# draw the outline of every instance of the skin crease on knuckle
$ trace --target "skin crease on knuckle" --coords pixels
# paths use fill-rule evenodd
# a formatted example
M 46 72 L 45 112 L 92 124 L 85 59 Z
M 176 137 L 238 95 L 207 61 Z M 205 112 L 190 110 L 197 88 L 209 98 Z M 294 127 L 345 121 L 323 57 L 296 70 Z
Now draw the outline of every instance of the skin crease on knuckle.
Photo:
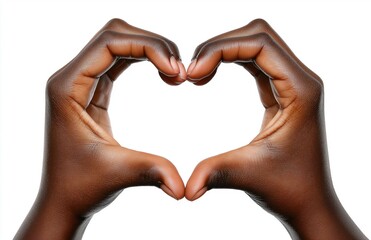
M 46 88 L 47 100 L 44 166 L 41 188 L 35 203 L 17 233 L 14 239 L 81 239 L 90 219 L 103 208 L 107 206 L 127 187 L 149 185 L 160 187 L 166 193 L 178 200 L 184 197 L 192 201 L 200 197 L 208 190 L 215 188 L 227 188 L 243 190 L 259 205 L 278 218 L 288 231 L 292 239 L 338 239 L 367 239 L 344 210 L 334 190 L 329 169 L 323 106 L 323 84 L 321 79 L 303 65 L 283 42 L 276 39 L 273 30 L 265 20 L 258 19 L 237 30 L 220 35 L 198 46 L 194 54 L 193 64 L 186 74 L 181 62 L 177 46 L 171 41 L 159 35 L 138 29 L 119 19 L 111 19 L 79 55 L 81 61 L 73 61 L 57 72 L 49 79 Z M 221 62 L 235 62 L 249 70 L 254 76 L 266 110 L 261 132 L 248 144 L 235 150 L 209 158 L 199 163 L 190 177 L 185 187 L 175 167 L 164 158 L 124 148 L 113 138 L 107 110 L 111 91 L 111 85 L 101 82 L 114 80 L 129 64 L 149 58 L 159 70 L 160 75 L 167 83 L 176 85 L 187 79 L 197 85 L 204 85 L 213 78 Z M 72 101 L 64 101 L 71 94 L 83 95 L 81 102 L 87 101 L 87 106 L 81 103 L 76 108 L 79 112 L 68 110 Z M 117 49 L 128 54 L 124 57 L 114 55 Z M 81 84 L 88 79 L 95 83 Z M 96 63 L 101 68 L 91 70 Z M 243 32 L 244 36 L 231 35 Z M 205 68 L 196 67 L 201 62 Z M 286 97 L 291 100 L 289 104 L 285 102 Z M 121 61 L 126 57 L 130 63 Z M 81 74 L 70 74 L 72 70 Z

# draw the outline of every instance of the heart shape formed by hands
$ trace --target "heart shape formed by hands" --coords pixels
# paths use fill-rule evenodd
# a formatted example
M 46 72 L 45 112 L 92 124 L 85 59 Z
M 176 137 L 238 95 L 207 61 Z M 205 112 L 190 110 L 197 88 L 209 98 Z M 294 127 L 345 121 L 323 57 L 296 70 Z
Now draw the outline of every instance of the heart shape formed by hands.
M 300 62 L 273 29 L 264 20 L 256 20 L 244 27 L 215 37 L 199 45 L 195 51 L 193 59 L 187 71 L 181 62 L 177 46 L 169 40 L 159 35 L 134 27 L 119 19 L 114 19 L 98 32 L 79 55 L 70 63 L 50 78 L 48 88 L 51 123 L 60 122 L 47 127 L 50 144 L 61 146 L 47 153 L 47 169 L 58 167 L 58 176 L 67 169 L 69 179 L 61 178 L 68 182 L 77 182 L 77 179 L 86 178 L 86 186 L 76 186 L 76 189 L 64 189 L 63 193 L 88 190 L 93 199 L 87 205 L 85 197 L 80 204 L 74 199 L 68 199 L 78 205 L 82 215 L 89 215 L 90 211 L 95 212 L 97 208 L 89 209 L 96 203 L 104 201 L 105 205 L 112 201 L 123 188 L 140 185 L 155 185 L 161 187 L 168 194 L 177 199 L 183 196 L 184 187 L 179 175 L 174 166 L 164 158 L 123 148 L 113 139 L 107 110 L 113 81 L 131 64 L 143 60 L 149 60 L 158 68 L 161 77 L 167 84 L 178 85 L 187 79 L 197 85 L 204 85 L 214 77 L 220 62 L 234 62 L 244 67 L 255 77 L 262 103 L 266 109 L 261 130 L 255 139 L 245 147 L 205 160 L 198 165 L 189 180 L 184 193 L 188 200 L 195 200 L 209 189 L 221 187 L 240 189 L 263 199 L 269 207 L 283 206 L 292 198 L 299 198 L 312 187 L 303 176 L 310 170 L 311 174 L 324 175 L 319 161 L 326 157 L 325 153 L 314 149 L 322 149 L 324 135 L 320 122 L 322 116 L 318 114 L 322 101 L 322 85 L 320 79 Z M 305 142 L 312 146 L 307 151 L 295 152 Z M 299 161 L 305 156 L 310 159 L 311 164 L 303 164 Z M 90 172 L 99 172 L 99 177 L 91 181 Z M 297 211 L 285 205 L 285 215 Z M 70 125 L 71 130 L 59 129 L 59 125 Z M 297 186 L 291 182 L 299 183 L 304 181 L 308 187 Z M 59 143 L 68 138 L 70 144 L 66 143 L 63 147 Z M 84 168 L 87 176 L 81 175 L 80 168 Z M 74 161 L 59 160 L 59 156 Z M 47 183 L 55 183 L 55 179 L 48 179 Z M 311 115 L 312 124 L 306 123 Z M 61 119 L 61 113 L 68 117 Z M 74 177 L 74 169 L 79 171 Z M 66 195 L 76 197 L 76 193 Z M 76 153 L 76 144 L 80 147 Z M 61 94 L 69 97 L 61 98 Z M 318 152 L 325 156 L 318 156 Z
M 158 186 L 175 199 L 185 198 L 195 200 L 212 188 L 230 188 L 243 190 L 260 205 L 279 217 L 286 226 L 300 226 L 303 219 L 329 206 L 336 198 L 329 173 L 323 109 L 323 87 L 321 79 L 301 62 L 278 35 L 265 21 L 258 19 L 243 27 L 212 38 L 197 47 L 187 72 L 181 61 L 177 46 L 171 41 L 159 35 L 134 27 L 119 19 L 113 19 L 99 31 L 77 57 L 50 78 L 47 87 L 47 99 L 44 172 L 40 191 L 35 208 L 46 208 L 48 218 L 38 217 L 38 226 L 57 217 L 69 222 L 70 233 L 95 213 L 113 201 L 123 189 L 131 186 L 150 185 Z M 248 144 L 238 149 L 209 158 L 198 164 L 185 186 L 174 165 L 165 158 L 124 148 L 113 137 L 107 110 L 114 80 L 131 64 L 143 60 L 149 60 L 155 65 L 164 81 L 172 85 L 178 85 L 187 80 L 197 85 L 204 85 L 213 78 L 221 62 L 233 62 L 239 64 L 254 76 L 265 112 L 260 133 Z M 326 225 L 329 218 L 324 218 L 321 223 Z

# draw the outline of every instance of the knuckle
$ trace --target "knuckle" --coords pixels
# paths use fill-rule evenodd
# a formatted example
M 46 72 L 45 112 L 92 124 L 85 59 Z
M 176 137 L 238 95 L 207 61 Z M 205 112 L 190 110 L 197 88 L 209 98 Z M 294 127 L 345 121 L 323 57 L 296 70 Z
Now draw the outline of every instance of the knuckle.
M 205 41 L 197 46 L 194 52 L 193 56 L 194 58 L 198 57 L 201 53 L 202 52 L 206 52 L 204 51 L 208 52 L 212 47 L 212 44 L 216 42 L 218 42 L 218 40 L 214 40 L 210 39 L 206 41 Z
M 199 49 L 198 56 L 196 57 L 201 57 L 206 56 L 216 51 L 216 49 L 218 49 L 222 47 L 222 43 L 219 41 L 215 42 L 210 42 L 206 43 Z
M 142 170 L 139 175 L 139 182 L 144 185 L 147 185 L 160 186 L 163 180 L 163 171 L 169 167 L 169 162 L 168 160 L 164 158 L 159 156 L 155 155 L 151 156 L 151 162 L 148 162 L 143 166 Z
M 216 169 L 211 172 L 208 183 L 208 187 L 211 188 L 224 188 L 229 186 L 229 182 L 230 176 L 231 175 L 229 170 L 227 169 Z
M 150 168 L 140 173 L 140 177 L 141 181 L 144 185 L 158 185 L 160 184 L 158 180 L 158 170 L 155 168 Z
M 148 42 L 146 41 L 148 43 L 144 43 L 152 48 L 157 52 L 167 53 L 168 54 L 172 54 L 172 51 L 169 46 L 166 42 L 165 40 L 158 38 L 146 37 L 146 40 L 148 40 Z
M 193 55 L 193 59 L 197 57 L 198 57 L 199 54 L 201 49 L 202 49 L 205 43 L 203 43 L 199 45 L 195 48 Z
M 168 46 L 168 45 L 165 40 L 158 38 L 147 37 L 147 39 L 151 41 L 154 46 L 155 47 L 161 49 L 167 48 Z
M 167 42 L 170 47 L 172 51 L 172 54 L 176 57 L 180 59 L 180 53 L 178 47 L 175 43 L 175 42 L 172 41 L 166 38 L 164 40 Z
M 104 43 L 108 42 L 113 38 L 114 38 L 116 32 L 115 32 L 111 30 L 106 30 L 102 31 L 99 35 L 97 39 L 97 41 L 102 43 L 103 41 Z
M 56 89 L 55 90 L 55 85 L 54 81 L 55 82 L 53 77 L 51 77 L 47 80 L 46 87 L 46 92 L 47 96 L 53 95 L 53 93 L 54 93 Z
M 316 106 L 320 105 L 323 101 L 324 93 L 324 87 L 323 82 L 322 80 L 318 78 L 318 79 L 311 78 L 307 80 L 303 88 L 301 96 L 302 99 L 308 107 L 312 106 Z
M 324 91 L 324 84 L 323 80 L 319 77 L 317 77 L 316 80 L 320 86 L 321 87 L 321 91 Z
M 266 31 L 266 30 L 270 29 L 270 25 L 263 19 L 259 18 L 257 19 L 256 19 L 252 21 L 247 25 L 245 26 L 248 27 L 252 27 L 262 31 Z
M 48 80 L 46 84 L 46 95 L 48 98 L 49 99 L 54 99 L 57 94 L 58 96 L 61 90 L 61 89 L 58 83 L 57 79 L 55 75 L 52 75 Z
M 200 55 L 204 55 L 211 51 L 212 47 L 213 44 L 209 43 L 204 44 L 200 49 L 199 54 Z
M 311 84 L 311 92 L 316 95 L 320 95 L 322 94 L 324 90 L 323 81 L 320 79 L 316 79 L 312 78 L 310 82 Z
M 129 24 L 123 20 L 118 18 L 115 18 L 111 19 L 111 20 L 107 22 L 106 27 L 107 28 L 111 29 L 122 28 L 129 26 Z
M 265 32 L 261 32 L 263 33 L 259 33 L 258 32 L 257 37 L 260 41 L 262 44 L 267 45 L 271 45 L 274 41 L 272 37 L 267 33 Z
M 324 93 L 324 88 L 322 80 L 314 80 L 313 82 L 312 80 L 312 85 L 311 90 L 312 94 L 316 97 L 316 99 L 320 100 L 323 97 Z
M 45 91 L 46 99 L 47 106 L 48 106 L 54 109 L 59 109 L 61 105 L 64 105 L 61 103 L 61 99 L 63 99 L 64 91 L 63 93 L 63 88 L 60 84 L 60 81 L 54 76 L 53 76 L 47 80 Z

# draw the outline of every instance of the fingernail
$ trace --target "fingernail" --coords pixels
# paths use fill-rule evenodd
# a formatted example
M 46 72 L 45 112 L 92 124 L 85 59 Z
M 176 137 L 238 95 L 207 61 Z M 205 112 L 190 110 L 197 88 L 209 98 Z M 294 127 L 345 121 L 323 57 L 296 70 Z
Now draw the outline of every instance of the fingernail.
M 203 195 L 207 190 L 207 187 L 204 187 L 197 192 L 196 193 L 192 198 L 191 201 L 192 199 L 192 201 L 197 199 Z
M 179 67 L 177 61 L 174 56 L 171 56 L 170 58 L 170 62 L 173 69 L 177 72 L 179 72 Z
M 181 61 L 176 62 L 178 63 L 178 66 L 180 70 L 179 77 L 184 81 L 185 81 L 187 77 L 187 73 L 183 64 Z
M 197 62 L 196 58 L 195 60 L 192 61 L 188 68 L 187 73 L 189 76 L 191 74 L 195 67 Z
M 160 188 L 167 194 L 177 200 L 179 200 L 176 196 L 172 191 L 172 190 L 165 185 L 166 184 L 161 184 Z

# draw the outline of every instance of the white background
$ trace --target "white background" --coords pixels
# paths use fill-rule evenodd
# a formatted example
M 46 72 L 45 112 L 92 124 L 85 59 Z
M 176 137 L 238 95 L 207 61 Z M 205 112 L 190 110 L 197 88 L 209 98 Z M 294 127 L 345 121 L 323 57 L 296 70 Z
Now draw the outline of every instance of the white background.
M 121 18 L 136 26 L 161 34 L 178 44 L 185 66 L 189 64 L 194 48 L 202 42 L 213 36 L 242 26 L 256 18 L 264 18 L 274 27 L 303 62 L 322 77 L 325 83 L 326 115 L 331 168 L 335 187 L 340 199 L 350 215 L 367 236 L 371 236 L 370 216 L 371 212 L 371 169 L 370 138 L 371 134 L 370 65 L 371 47 L 370 26 L 371 18 L 369 1 L 300 2 L 232 1 L 119 1 L 11 1 L 1 2 L 1 116 L 1 167 L 1 213 L 0 239 L 12 239 L 31 206 L 37 193 L 41 174 L 43 146 L 44 102 L 44 87 L 48 77 L 75 56 L 90 38 L 109 20 L 114 17 Z M 173 161 L 185 182 L 198 162 L 205 158 L 246 144 L 257 134 L 263 112 L 252 77 L 244 69 L 232 64 L 222 65 L 213 81 L 202 88 L 186 83 L 178 87 L 167 86 L 159 78 L 156 69 L 148 62 L 137 64 L 128 69 L 116 83 L 111 102 L 110 114 L 116 139 L 124 146 L 161 155 Z M 233 190 L 213 190 L 197 201 L 173 200 L 158 189 L 150 187 L 139 187 L 125 190 L 116 201 L 93 218 L 85 233 L 85 239 L 289 239 L 289 235 L 277 220 L 252 202 L 245 193 Z

